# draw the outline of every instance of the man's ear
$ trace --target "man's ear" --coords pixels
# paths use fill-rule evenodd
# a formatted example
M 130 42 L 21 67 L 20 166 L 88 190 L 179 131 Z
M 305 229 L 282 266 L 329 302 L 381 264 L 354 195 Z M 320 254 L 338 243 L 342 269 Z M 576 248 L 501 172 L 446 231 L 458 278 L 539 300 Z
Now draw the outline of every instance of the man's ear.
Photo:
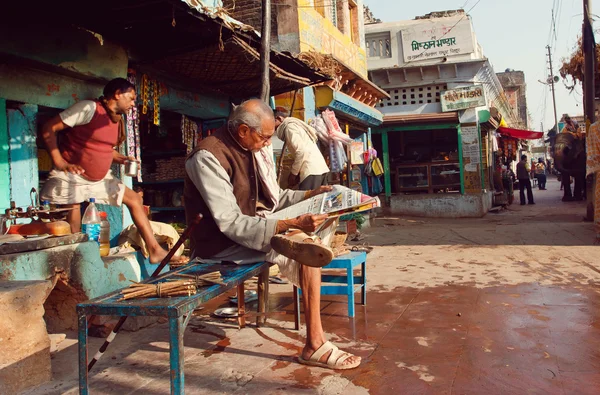
M 242 124 L 238 127 L 237 133 L 238 132 L 239 137 L 247 137 L 250 133 L 251 131 L 248 125 Z

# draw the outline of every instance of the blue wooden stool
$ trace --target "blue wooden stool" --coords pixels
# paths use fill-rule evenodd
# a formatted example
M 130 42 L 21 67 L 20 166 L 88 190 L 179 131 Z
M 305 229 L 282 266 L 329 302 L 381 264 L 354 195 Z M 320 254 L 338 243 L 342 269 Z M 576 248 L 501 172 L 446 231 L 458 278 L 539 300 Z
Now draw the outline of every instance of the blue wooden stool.
M 363 250 L 362 252 L 352 252 L 334 258 L 331 263 L 323 267 L 322 270 L 331 269 L 346 269 L 346 275 L 332 275 L 322 274 L 322 284 L 329 283 L 342 284 L 344 285 L 321 285 L 321 295 L 348 295 L 348 317 L 355 317 L 355 293 L 359 288 L 361 291 L 361 304 L 366 305 L 366 266 L 367 254 Z M 294 303 L 295 327 L 299 330 L 300 322 L 300 300 L 301 290 L 294 285 Z M 359 265 L 361 266 L 361 272 L 360 276 L 354 276 L 353 269 Z

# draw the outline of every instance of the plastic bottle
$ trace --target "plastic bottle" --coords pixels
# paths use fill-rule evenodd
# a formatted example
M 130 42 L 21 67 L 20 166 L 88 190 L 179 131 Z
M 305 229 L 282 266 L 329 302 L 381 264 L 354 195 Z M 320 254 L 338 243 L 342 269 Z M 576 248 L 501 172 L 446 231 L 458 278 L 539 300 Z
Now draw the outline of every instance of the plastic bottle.
M 89 241 L 95 241 L 99 243 L 100 232 L 101 226 L 101 221 L 97 207 L 95 205 L 95 201 L 94 197 L 89 199 L 89 204 L 84 213 L 82 220 L 82 232 L 88 235 Z
M 103 211 L 99 213 L 101 219 L 100 236 L 99 235 L 100 255 L 102 256 L 108 256 L 110 251 L 110 224 L 107 219 L 107 213 Z

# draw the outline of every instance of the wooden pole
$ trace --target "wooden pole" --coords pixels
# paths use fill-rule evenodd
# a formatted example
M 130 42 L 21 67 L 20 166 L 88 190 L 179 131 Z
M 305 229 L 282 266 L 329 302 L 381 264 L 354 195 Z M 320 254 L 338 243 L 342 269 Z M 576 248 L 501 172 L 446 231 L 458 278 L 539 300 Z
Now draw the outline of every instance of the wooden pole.
M 261 41 L 260 59 L 261 65 L 261 82 L 260 99 L 268 103 L 270 95 L 270 48 L 271 26 L 271 0 L 262 0 L 262 18 Z
M 587 132 L 590 128 L 591 124 L 595 122 L 595 70 L 596 48 L 591 18 L 592 13 L 590 0 L 583 0 L 583 10 L 584 18 L 583 23 L 582 40 L 584 59 L 584 106 L 585 126 Z M 594 197 L 595 185 L 598 177 L 594 174 L 587 179 L 586 186 L 587 205 L 586 210 L 586 219 L 590 221 L 594 221 Z
M 287 144 L 284 140 L 284 143 L 282 149 L 281 154 L 278 161 L 277 176 L 277 181 L 278 185 L 281 185 L 282 166 L 285 154 L 286 152 Z M 289 117 L 293 116 L 294 107 L 295 107 L 296 98 L 298 91 L 297 89 L 294 93 L 290 110 Z M 288 188 L 289 190 L 289 185 Z
M 586 126 L 586 130 L 588 130 L 590 125 L 595 122 L 595 107 L 594 103 L 595 97 L 595 59 L 596 55 L 594 35 L 591 19 L 591 4 L 590 0 L 583 0 L 584 11 L 583 34 L 584 71 L 584 109 Z

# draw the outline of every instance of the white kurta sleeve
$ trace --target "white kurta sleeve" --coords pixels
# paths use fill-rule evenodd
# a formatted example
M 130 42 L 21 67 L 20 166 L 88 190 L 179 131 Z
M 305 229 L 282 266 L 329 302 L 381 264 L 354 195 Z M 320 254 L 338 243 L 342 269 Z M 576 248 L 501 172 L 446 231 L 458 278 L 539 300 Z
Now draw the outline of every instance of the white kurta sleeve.
M 245 247 L 266 252 L 270 249 L 270 241 L 277 231 L 277 220 L 244 215 L 237 203 L 233 190 L 233 186 L 227 173 L 216 158 L 210 152 L 202 150 L 186 161 L 186 171 L 207 205 L 220 231 L 224 233 L 227 237 L 236 243 Z

